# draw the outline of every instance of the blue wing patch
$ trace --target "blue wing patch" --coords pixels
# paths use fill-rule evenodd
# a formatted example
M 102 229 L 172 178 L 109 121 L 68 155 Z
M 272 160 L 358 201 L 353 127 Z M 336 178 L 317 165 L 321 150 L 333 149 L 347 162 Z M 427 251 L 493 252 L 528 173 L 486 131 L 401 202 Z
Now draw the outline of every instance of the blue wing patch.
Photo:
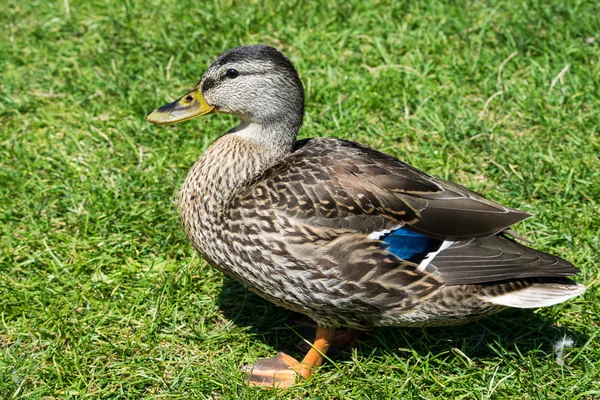
M 379 239 L 389 244 L 387 250 L 394 254 L 401 259 L 419 264 L 426 258 L 428 254 L 439 250 L 442 245 L 443 241 L 436 239 L 427 236 L 407 229 L 402 227 L 383 236 Z

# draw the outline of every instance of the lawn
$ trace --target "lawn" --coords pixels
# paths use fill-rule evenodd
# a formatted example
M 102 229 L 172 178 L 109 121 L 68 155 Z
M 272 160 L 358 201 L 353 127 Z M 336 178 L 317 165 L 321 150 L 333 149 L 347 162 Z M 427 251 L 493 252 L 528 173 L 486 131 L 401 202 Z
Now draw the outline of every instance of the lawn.
M 0 399 L 166 398 L 171 399 L 208 398 L 437 399 L 441 398 L 600 399 L 600 285 L 598 277 L 600 239 L 600 2 L 555 0 L 354 2 L 206 1 L 24 1 L 4 0 L 1 7 L 0 82 Z M 589 287 L 585 296 L 542 310 L 511 310 L 463 327 L 428 329 L 376 329 L 361 336 L 355 346 L 336 349 L 316 376 L 291 389 L 272 391 L 244 387 L 240 366 L 283 350 L 300 358 L 304 317 L 273 306 L 207 265 L 191 248 L 178 221 L 177 191 L 190 166 L 212 141 L 235 123 L 233 117 L 218 115 L 164 128 L 144 122 L 145 113 L 181 95 L 196 82 L 212 60 L 231 46 L 266 43 L 283 50 L 297 66 L 305 86 L 307 105 L 303 137 L 331 136 L 359 141 L 402 159 L 431 174 L 455 181 L 500 202 L 536 215 L 515 227 L 539 249 L 561 255 L 582 269 L 578 281 Z M 566 338 L 573 344 L 557 351 L 555 343 Z

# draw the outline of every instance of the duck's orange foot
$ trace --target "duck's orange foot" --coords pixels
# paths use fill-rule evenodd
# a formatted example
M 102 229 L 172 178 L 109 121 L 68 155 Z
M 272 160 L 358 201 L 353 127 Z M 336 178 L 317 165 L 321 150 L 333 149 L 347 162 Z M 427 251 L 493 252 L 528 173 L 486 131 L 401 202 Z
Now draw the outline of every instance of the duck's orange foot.
M 322 364 L 323 356 L 327 351 L 335 335 L 335 330 L 330 330 L 318 328 L 316 334 L 315 342 L 304 358 L 301 362 L 282 352 L 278 353 L 277 356 L 266 359 L 259 360 L 255 364 L 246 366 L 242 369 L 245 373 L 245 382 L 250 386 L 255 386 L 271 388 L 284 388 L 293 385 L 296 381 L 298 376 L 303 378 L 307 378 L 313 373 L 316 368 Z
M 298 375 L 296 372 L 301 364 L 292 357 L 282 352 L 273 357 L 259 360 L 254 364 L 245 365 L 242 370 L 245 374 L 245 382 L 250 386 L 277 388 L 284 388 L 293 385 L 296 381 Z

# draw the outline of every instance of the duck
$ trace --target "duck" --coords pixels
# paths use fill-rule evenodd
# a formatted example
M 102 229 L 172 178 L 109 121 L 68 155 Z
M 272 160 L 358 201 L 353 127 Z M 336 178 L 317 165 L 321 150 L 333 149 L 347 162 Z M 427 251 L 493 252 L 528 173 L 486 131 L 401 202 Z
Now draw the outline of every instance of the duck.
M 460 185 L 427 174 L 406 163 L 363 144 L 335 138 L 296 139 L 303 122 L 305 101 L 303 84 L 292 62 L 280 51 L 264 44 L 229 48 L 213 62 L 191 90 L 173 102 L 149 112 L 146 120 L 163 126 L 214 113 L 232 114 L 241 122 L 216 139 L 191 168 L 181 188 L 179 200 L 180 219 L 190 243 L 208 263 L 268 301 L 310 317 L 317 325 L 315 341 L 301 362 L 282 352 L 242 368 L 248 386 L 288 387 L 310 377 L 317 370 L 330 346 L 355 335 L 357 331 L 380 327 L 425 327 L 461 324 L 510 308 L 539 308 L 561 303 L 584 293 L 586 287 L 570 279 L 580 270 L 560 257 L 536 250 L 511 227 L 532 215 L 504 206 Z

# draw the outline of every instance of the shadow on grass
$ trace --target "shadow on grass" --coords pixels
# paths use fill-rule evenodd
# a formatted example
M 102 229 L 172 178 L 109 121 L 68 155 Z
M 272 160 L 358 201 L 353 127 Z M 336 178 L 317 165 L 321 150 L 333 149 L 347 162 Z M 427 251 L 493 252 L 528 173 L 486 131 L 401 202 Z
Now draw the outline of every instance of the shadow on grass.
M 360 332 L 355 348 L 359 354 L 381 356 L 385 354 L 394 354 L 400 357 L 408 357 L 414 353 L 421 355 L 444 353 L 456 348 L 470 358 L 492 358 L 515 350 L 522 353 L 535 350 L 551 353 L 556 342 L 565 337 L 573 339 L 575 343 L 585 343 L 588 338 L 586 334 L 557 326 L 555 322 L 557 314 L 538 315 L 533 310 L 511 309 L 466 325 L 429 328 L 404 328 L 400 327 L 376 328 L 370 331 Z M 308 326 L 313 324 L 309 317 L 276 306 L 254 294 L 232 279 L 227 278 L 219 297 L 220 307 L 225 316 L 237 326 L 249 328 L 248 332 L 276 350 L 285 352 L 301 360 L 308 347 L 306 340 L 313 341 L 315 329 Z M 345 360 L 349 358 L 351 346 L 331 348 L 327 356 L 334 360 Z

